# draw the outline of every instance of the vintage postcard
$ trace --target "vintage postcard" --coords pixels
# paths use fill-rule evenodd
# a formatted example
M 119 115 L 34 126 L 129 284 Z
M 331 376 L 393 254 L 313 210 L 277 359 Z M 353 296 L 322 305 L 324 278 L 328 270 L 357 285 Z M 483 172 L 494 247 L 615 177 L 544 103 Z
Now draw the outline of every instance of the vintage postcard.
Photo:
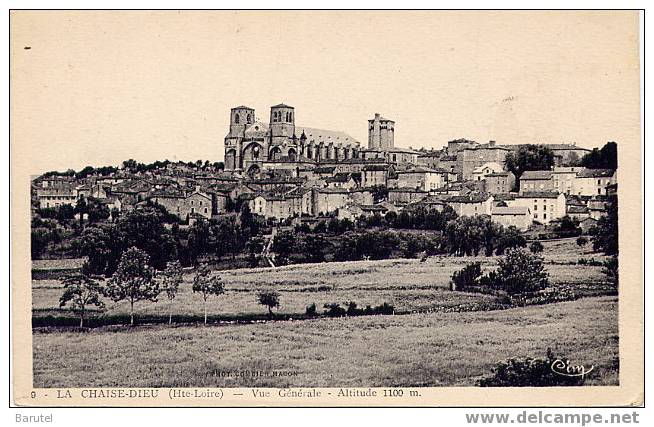
M 279 11 L 15 10 L 10 12 L 10 96 L 13 402 L 21 406 L 642 406 L 644 375 L 641 148 L 641 71 L 639 11 Z

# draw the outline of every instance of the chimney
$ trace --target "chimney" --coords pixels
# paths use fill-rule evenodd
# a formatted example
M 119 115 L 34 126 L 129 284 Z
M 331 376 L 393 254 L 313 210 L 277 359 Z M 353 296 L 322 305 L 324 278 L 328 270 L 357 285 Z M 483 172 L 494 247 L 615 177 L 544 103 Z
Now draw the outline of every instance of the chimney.
M 496 141 L 494 140 L 490 140 L 489 142 L 489 146 L 494 147 L 496 143 Z
M 375 113 L 375 119 L 379 119 L 380 117 L 380 113 Z

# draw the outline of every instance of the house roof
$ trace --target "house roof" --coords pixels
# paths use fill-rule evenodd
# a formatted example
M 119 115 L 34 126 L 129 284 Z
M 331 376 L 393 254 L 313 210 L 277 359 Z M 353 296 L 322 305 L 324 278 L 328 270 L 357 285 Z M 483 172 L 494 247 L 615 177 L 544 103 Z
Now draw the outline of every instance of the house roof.
M 519 180 L 546 180 L 551 179 L 552 175 L 552 170 L 536 170 L 534 171 L 524 171 L 521 176 Z
M 589 209 L 585 206 L 571 205 L 567 207 L 567 213 L 572 214 L 577 214 L 588 213 Z
M 554 192 L 540 191 L 534 191 L 532 192 L 524 192 L 515 196 L 518 198 L 540 198 L 538 199 L 547 198 L 558 198 L 561 194 L 557 192 L 553 191 Z
M 325 178 L 325 182 L 329 183 L 332 182 L 339 182 L 343 183 L 347 182 L 350 178 L 350 174 L 346 173 L 338 173 L 333 176 Z
M 455 195 L 449 196 L 444 199 L 446 203 L 479 203 L 487 201 L 491 196 L 489 193 L 480 193 L 476 192 L 474 193 L 470 193 L 466 195 Z
M 582 178 L 593 178 L 608 177 L 612 177 L 615 171 L 611 169 L 589 169 L 585 168 L 577 173 L 577 177 Z
M 422 173 L 443 173 L 444 171 L 443 169 L 437 170 L 435 169 L 422 166 L 417 166 L 411 169 L 398 171 L 395 173 L 400 174 Z
M 394 188 L 388 189 L 389 192 L 400 193 L 429 193 L 428 191 L 415 188 L 405 187 L 401 188 Z
M 367 165 L 363 167 L 363 170 L 366 171 L 388 171 L 388 166 L 386 165 L 372 164 L 374 165 Z
M 529 208 L 524 206 L 512 206 L 508 207 L 496 206 L 491 210 L 491 215 L 527 215 L 529 212 Z

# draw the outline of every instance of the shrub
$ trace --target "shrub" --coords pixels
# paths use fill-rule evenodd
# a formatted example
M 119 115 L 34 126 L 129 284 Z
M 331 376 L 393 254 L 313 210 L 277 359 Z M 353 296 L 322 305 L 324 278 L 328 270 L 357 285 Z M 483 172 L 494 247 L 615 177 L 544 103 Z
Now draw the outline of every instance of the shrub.
M 516 306 L 539 305 L 569 301 L 577 299 L 577 295 L 570 289 L 564 288 L 550 288 L 533 293 L 511 295 L 510 297 L 511 305 Z
M 482 275 L 481 268 L 481 264 L 478 262 L 474 262 L 476 263 L 467 264 L 462 270 L 454 272 L 451 279 L 451 290 L 464 290 L 471 287 L 477 286 Z
M 306 306 L 305 314 L 310 317 L 316 316 L 316 314 L 317 308 L 315 303 L 310 304 L 312 305 Z
M 509 249 L 504 259 L 500 260 L 497 272 L 497 287 L 511 294 L 534 292 L 544 289 L 549 285 L 548 276 L 543 267 L 543 258 L 539 255 L 530 253 L 523 249 Z
M 529 247 L 529 248 L 532 253 L 538 253 L 542 252 L 544 248 L 543 247 L 542 243 L 538 241 L 533 241 Z
M 337 303 L 326 303 L 328 304 L 324 304 L 325 312 L 326 315 L 330 317 L 341 317 L 346 315 L 346 310 Z
M 577 263 L 580 265 L 599 266 L 604 266 L 604 263 L 593 258 L 588 259 L 584 258 L 580 258 Z
M 567 359 L 555 357 L 551 349 L 547 349 L 547 354 L 545 359 L 532 358 L 527 358 L 523 360 L 512 358 L 504 362 L 498 363 L 493 369 L 493 375 L 479 381 L 479 386 L 484 387 L 535 387 L 558 386 L 582 386 L 585 380 L 584 376 L 571 376 L 561 375 L 561 366 L 567 366 L 568 362 Z
M 385 302 L 384 303 L 374 308 L 373 311 L 376 314 L 381 314 L 390 315 L 394 314 L 394 306 Z
M 581 247 L 586 245 L 588 243 L 588 239 L 584 236 L 579 236 L 576 240 L 576 244 Z
M 348 316 L 355 316 L 359 314 L 361 314 L 361 310 L 357 309 L 357 305 L 356 302 L 352 301 L 348 303 L 347 304 L 347 312 L 346 312 Z

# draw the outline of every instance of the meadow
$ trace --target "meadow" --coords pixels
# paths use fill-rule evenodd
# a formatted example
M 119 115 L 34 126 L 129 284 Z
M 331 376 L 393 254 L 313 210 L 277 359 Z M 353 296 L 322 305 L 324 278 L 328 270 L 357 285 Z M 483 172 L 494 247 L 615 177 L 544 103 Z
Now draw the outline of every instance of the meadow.
M 132 328 L 122 326 L 97 328 L 84 332 L 38 329 L 33 332 L 34 387 L 106 387 L 117 386 L 152 387 L 206 387 L 413 386 L 474 386 L 479 378 L 489 375 L 493 364 L 511 357 L 544 357 L 548 347 L 576 363 L 596 366 L 586 385 L 618 385 L 618 330 L 616 297 L 592 297 L 569 302 L 488 312 L 410 314 L 399 316 L 369 316 L 222 326 L 182 326 L 150 325 Z M 284 372 L 290 376 L 233 377 L 234 373 L 243 371 Z
M 500 257 L 458 257 L 434 256 L 421 263 L 419 259 L 394 259 L 374 261 L 356 261 L 293 265 L 275 268 L 256 268 L 220 271 L 216 272 L 225 285 L 225 294 L 208 298 L 207 307 L 209 315 L 236 316 L 267 313 L 267 309 L 257 303 L 257 291 L 274 288 L 280 295 L 280 306 L 275 313 L 288 315 L 303 314 L 307 306 L 315 303 L 320 313 L 324 304 L 337 303 L 344 305 L 353 300 L 360 307 L 380 305 L 385 302 L 394 306 L 397 312 L 427 311 L 440 310 L 465 304 L 490 302 L 494 300 L 492 296 L 449 291 L 451 275 L 471 262 L 480 261 L 484 269 L 495 269 Z M 601 266 L 577 265 L 576 261 L 580 258 L 603 260 L 602 255 L 589 253 L 587 248 L 579 248 L 572 239 L 545 242 L 544 259 L 552 285 L 568 285 L 583 295 L 605 295 L 608 284 Z M 139 302 L 135 304 L 137 315 L 167 316 L 171 309 L 174 315 L 199 316 L 203 314 L 202 297 L 192 292 L 193 270 L 187 270 L 178 294 L 172 305 L 162 294 L 157 303 Z M 68 310 L 59 308 L 59 298 L 62 292 L 61 283 L 58 279 L 32 280 L 33 309 L 35 316 L 57 315 L 74 316 Z M 125 302 L 115 303 L 105 298 L 107 315 L 127 314 L 130 306 Z
M 418 258 L 294 265 L 276 268 L 255 268 L 216 272 L 224 282 L 226 294 L 208 299 L 208 314 L 221 316 L 266 315 L 267 309 L 257 303 L 257 290 L 274 289 L 279 293 L 281 306 L 275 313 L 285 318 L 303 315 L 307 305 L 315 303 L 320 314 L 323 304 L 355 301 L 359 307 L 390 303 L 400 315 L 281 321 L 240 325 L 220 324 L 205 326 L 198 324 L 141 324 L 137 327 L 107 326 L 81 331 L 69 328 L 33 328 L 34 386 L 38 387 L 117 386 L 407 386 L 474 385 L 479 378 L 490 373 L 491 365 L 509 357 L 544 357 L 548 346 L 571 360 L 600 367 L 590 384 L 618 384 L 617 296 L 598 265 L 577 265 L 579 258 L 603 260 L 603 256 L 576 245 L 573 239 L 544 242 L 543 254 L 552 285 L 569 287 L 585 298 L 570 302 L 483 312 L 451 312 L 449 308 L 493 302 L 495 296 L 449 291 L 450 275 L 472 261 L 480 261 L 484 269 L 495 268 L 500 257 L 431 257 L 422 263 Z M 202 298 L 191 290 L 193 271 L 187 271 L 178 295 L 172 305 L 162 296 L 157 303 L 143 302 L 135 304 L 137 316 L 167 316 L 171 308 L 176 315 L 202 316 Z M 74 317 L 71 312 L 59 308 L 60 279 L 32 280 L 33 316 L 62 315 Z M 284 371 L 296 374 L 282 377 L 233 378 L 222 373 L 241 370 Z M 108 301 L 106 315 L 128 314 L 128 304 Z M 47 262 L 41 262 L 38 268 L 48 270 Z

